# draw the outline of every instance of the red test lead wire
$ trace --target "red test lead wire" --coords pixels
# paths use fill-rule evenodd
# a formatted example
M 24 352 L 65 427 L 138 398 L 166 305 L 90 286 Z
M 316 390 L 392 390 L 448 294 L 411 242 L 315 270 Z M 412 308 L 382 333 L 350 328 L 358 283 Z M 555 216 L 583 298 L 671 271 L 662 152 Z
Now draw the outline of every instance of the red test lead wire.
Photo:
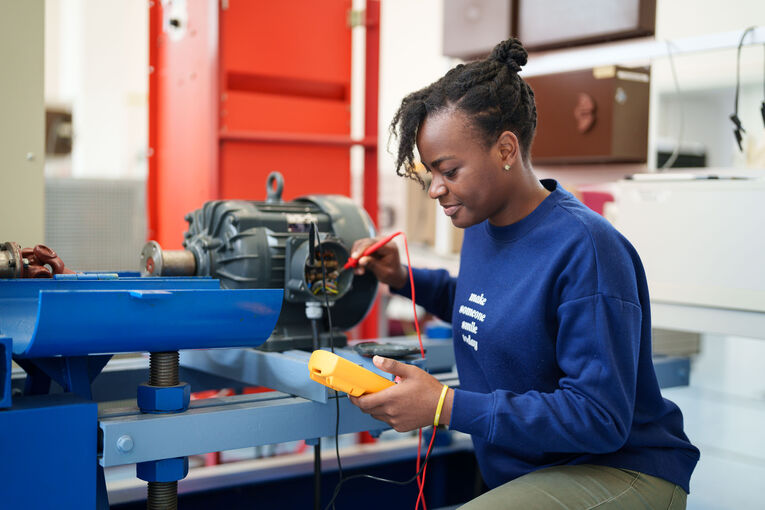
M 343 267 L 343 270 L 356 267 L 360 258 L 366 256 L 370 255 L 399 235 L 403 236 L 405 250 L 406 254 L 414 318 L 414 322 L 421 353 L 421 358 L 425 358 L 419 323 L 417 316 L 415 300 L 415 292 L 411 262 L 406 235 L 402 231 L 398 231 L 367 247 L 358 258 L 350 257 Z M 419 510 L 421 500 L 423 510 L 427 510 L 424 495 L 423 495 L 426 467 L 420 476 L 416 477 L 419 490 L 415 510 Z M 418 432 L 418 445 L 416 467 L 416 472 L 420 471 L 420 465 L 422 441 L 422 427 Z M 434 427 L 432 438 L 426 451 L 425 462 L 430 454 L 436 431 Z
M 427 466 L 426 464 L 421 475 L 422 483 L 420 484 L 420 488 L 417 501 L 416 503 L 415 510 L 418 510 L 420 500 L 422 500 L 423 510 L 427 510 L 425 504 L 425 498 L 423 493 L 425 478 L 427 470 Z M 432 448 L 434 441 L 436 432 L 436 428 L 434 427 L 432 436 L 426 452 L 425 459 L 427 460 Z M 420 429 L 420 441 L 421 439 L 422 428 Z M 418 458 L 419 456 L 419 450 L 418 452 Z
M 421 352 L 421 358 L 425 358 L 419 323 L 416 310 L 415 291 L 412 268 L 406 235 L 404 233 L 403 237 L 409 277 L 415 327 Z M 419 489 L 418 497 L 416 503 L 415 510 L 419 509 L 421 499 L 423 510 L 427 510 L 423 491 L 424 489 L 426 466 L 421 476 L 417 476 L 417 482 Z M 420 471 L 420 464 L 422 440 L 422 427 L 418 431 L 418 445 L 416 467 L 416 472 Z M 425 460 L 426 462 L 431 450 L 436 431 L 434 427 L 432 438 L 426 451 Z M 397 232 L 384 240 L 384 245 L 402 232 Z M 376 243 L 373 247 L 380 243 Z M 379 248 L 378 245 L 375 250 Z

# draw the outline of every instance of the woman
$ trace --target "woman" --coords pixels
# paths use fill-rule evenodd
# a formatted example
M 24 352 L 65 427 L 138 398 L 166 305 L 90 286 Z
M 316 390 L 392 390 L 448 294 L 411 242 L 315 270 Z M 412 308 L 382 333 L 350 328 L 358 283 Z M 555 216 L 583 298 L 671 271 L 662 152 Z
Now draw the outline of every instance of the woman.
M 488 58 L 455 67 L 435 83 L 405 98 L 390 127 L 399 139 L 397 174 L 419 179 L 414 171 L 414 145 L 432 178 L 428 191 L 455 225 L 465 229 L 459 275 L 455 280 L 444 270 L 413 270 L 418 304 L 453 325 L 455 354 L 461 387 L 445 391 L 439 423 L 471 435 L 481 472 L 491 490 L 462 508 L 573 509 L 643 508 L 684 509 L 690 476 L 700 455 L 683 432 L 682 415 L 676 405 L 662 398 L 652 364 L 649 298 L 643 267 L 635 250 L 613 227 L 552 180 L 538 181 L 532 170 L 529 155 L 536 124 L 536 111 L 532 89 L 517 75 L 528 56 L 517 39 L 501 42 Z M 380 369 L 400 377 L 400 384 L 380 392 L 351 399 L 359 408 L 402 432 L 432 424 L 443 386 L 429 374 L 415 367 L 377 357 L 374 362 Z M 391 244 L 360 260 L 358 272 L 371 271 L 396 293 L 409 296 L 409 281 L 396 247 Z M 352 255 L 358 256 L 373 240 L 355 242 Z

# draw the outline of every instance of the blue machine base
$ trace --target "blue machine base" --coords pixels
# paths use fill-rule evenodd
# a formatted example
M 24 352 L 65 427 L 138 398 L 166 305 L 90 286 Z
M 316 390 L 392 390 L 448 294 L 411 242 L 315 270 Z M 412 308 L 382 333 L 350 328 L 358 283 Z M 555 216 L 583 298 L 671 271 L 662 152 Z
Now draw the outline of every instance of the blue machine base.
M 0 482 L 3 488 L 0 503 L 1 508 L 21 508 L 29 510 L 55 509 L 92 510 L 96 509 L 97 489 L 97 404 L 72 394 L 15 397 L 12 408 L 0 410 Z

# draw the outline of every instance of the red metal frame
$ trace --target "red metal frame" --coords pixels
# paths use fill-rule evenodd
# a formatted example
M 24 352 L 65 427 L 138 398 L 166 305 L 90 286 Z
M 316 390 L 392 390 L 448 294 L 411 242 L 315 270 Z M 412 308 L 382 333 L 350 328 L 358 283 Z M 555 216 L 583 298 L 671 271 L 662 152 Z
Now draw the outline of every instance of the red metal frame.
M 366 0 L 366 37 L 365 100 L 365 121 L 364 138 L 376 140 L 373 146 L 365 146 L 364 169 L 364 182 L 363 203 L 366 210 L 377 226 L 378 222 L 378 151 L 376 142 L 378 138 L 379 82 L 379 51 L 380 29 L 380 0 Z M 361 338 L 378 338 L 380 334 L 379 297 L 360 327 Z
M 149 78 L 149 158 L 147 199 L 149 212 L 149 238 L 156 240 L 165 248 L 180 249 L 186 225 L 184 215 L 217 196 L 215 173 L 217 164 L 217 43 L 217 1 L 189 0 L 188 5 L 188 20 L 183 38 L 175 39 L 164 30 L 163 7 L 160 1 L 149 2 L 150 37 L 149 52 L 150 73 Z
M 365 105 L 365 123 L 364 140 L 375 140 L 373 145 L 365 145 L 364 172 L 364 206 L 372 219 L 377 225 L 378 205 L 378 152 L 377 148 L 378 132 L 379 86 L 380 7 L 380 0 L 366 0 L 366 34 Z
M 159 7 L 150 2 L 149 7 L 149 69 L 148 92 L 149 100 L 148 131 L 148 142 L 147 161 L 148 165 L 147 186 L 147 216 L 148 222 L 147 239 L 156 239 L 158 232 L 159 217 L 158 204 L 158 171 L 157 158 L 153 156 L 157 148 L 158 134 L 157 102 L 158 92 L 158 74 L 155 69 L 158 62 L 158 46 L 155 42 L 158 38 L 160 27 L 160 16 Z

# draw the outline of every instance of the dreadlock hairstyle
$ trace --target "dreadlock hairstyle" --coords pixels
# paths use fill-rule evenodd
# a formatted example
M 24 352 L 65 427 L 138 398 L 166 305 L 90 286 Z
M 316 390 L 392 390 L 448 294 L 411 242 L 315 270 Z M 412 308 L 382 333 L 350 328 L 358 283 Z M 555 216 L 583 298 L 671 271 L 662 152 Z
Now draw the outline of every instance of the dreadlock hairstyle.
M 527 162 L 536 126 L 537 117 L 533 91 L 518 73 L 527 61 L 528 54 L 518 39 L 512 38 L 498 44 L 487 58 L 457 65 L 436 82 L 407 96 L 403 100 L 390 125 L 391 138 L 397 138 L 399 142 L 396 165 L 396 174 L 414 179 L 424 186 L 423 181 L 415 170 L 414 149 L 418 130 L 425 118 L 432 114 L 452 108 L 463 111 L 471 118 L 480 140 L 489 148 L 504 130 L 511 131 L 518 137 L 523 156 Z

